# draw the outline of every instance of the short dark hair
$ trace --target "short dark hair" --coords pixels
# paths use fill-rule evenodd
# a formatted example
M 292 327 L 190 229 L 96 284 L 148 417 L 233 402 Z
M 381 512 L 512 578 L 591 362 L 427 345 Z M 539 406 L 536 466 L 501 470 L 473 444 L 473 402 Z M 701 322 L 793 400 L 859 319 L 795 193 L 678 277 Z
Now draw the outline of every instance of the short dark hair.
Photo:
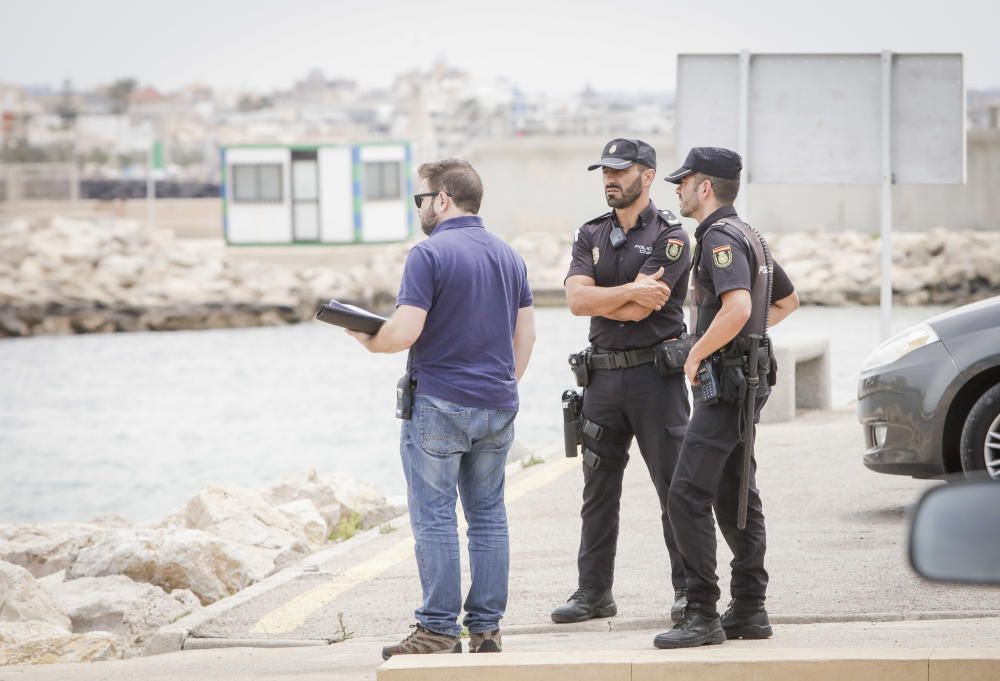
M 717 177 L 698 172 L 697 183 L 707 179 L 712 186 L 714 195 L 721 205 L 733 205 L 740 189 L 740 182 L 739 178 L 733 179 L 726 179 Z
M 465 211 L 472 214 L 478 214 L 481 205 L 483 194 L 483 188 L 481 178 L 475 170 L 468 162 L 458 159 L 446 159 L 434 162 L 422 164 L 418 169 L 418 176 L 427 180 L 429 190 L 435 192 L 446 191 L 451 197 L 456 206 Z

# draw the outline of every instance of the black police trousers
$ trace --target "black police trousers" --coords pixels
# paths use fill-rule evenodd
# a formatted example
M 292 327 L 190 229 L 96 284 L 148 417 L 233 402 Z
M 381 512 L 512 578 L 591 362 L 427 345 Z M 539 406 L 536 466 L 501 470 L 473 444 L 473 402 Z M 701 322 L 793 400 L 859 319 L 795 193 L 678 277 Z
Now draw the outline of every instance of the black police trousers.
M 734 599 L 764 599 L 768 580 L 764 564 L 766 544 L 765 527 L 761 501 L 755 478 L 756 460 L 751 461 L 746 529 L 737 530 L 740 479 L 742 466 L 743 444 L 738 440 L 741 405 L 724 402 L 708 405 L 703 402 L 696 386 L 693 412 L 680 453 L 668 501 L 668 506 L 676 540 L 687 571 L 688 601 L 706 614 L 714 614 L 720 595 L 717 573 L 717 547 L 713 507 L 723 535 L 733 554 L 730 590 Z M 758 391 L 755 422 L 769 394 L 767 390 Z
M 675 543 L 668 514 L 667 503 L 671 480 L 690 412 L 687 389 L 682 373 L 663 378 L 651 363 L 623 369 L 592 370 L 590 384 L 585 391 L 582 412 L 584 417 L 605 428 L 635 437 L 659 499 L 663 534 L 670 560 L 672 583 L 675 589 L 686 585 L 684 566 Z M 584 477 L 581 542 L 578 556 L 579 588 L 595 591 L 604 591 L 612 587 L 619 526 L 619 515 L 624 469 L 629 445 L 587 440 L 585 444 L 602 458 L 621 463 L 621 470 L 597 470 L 583 463 Z

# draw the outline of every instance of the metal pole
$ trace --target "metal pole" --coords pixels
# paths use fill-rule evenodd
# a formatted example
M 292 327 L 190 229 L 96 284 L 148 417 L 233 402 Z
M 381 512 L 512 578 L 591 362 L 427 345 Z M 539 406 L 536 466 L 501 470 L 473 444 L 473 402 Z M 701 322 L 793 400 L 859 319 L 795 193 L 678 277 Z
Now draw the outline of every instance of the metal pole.
M 892 126 L 891 113 L 891 95 L 893 54 L 889 51 L 883 51 L 881 56 L 882 74 L 882 127 L 881 218 L 881 289 L 880 293 L 881 311 L 881 337 L 884 341 L 891 334 L 892 306 L 892 243 L 891 239 L 893 210 L 892 201 L 892 189 L 893 181 L 891 145 Z
M 743 220 L 749 222 L 748 207 L 749 164 L 748 159 L 749 123 L 749 89 L 750 67 L 750 51 L 742 50 L 739 55 L 739 71 L 740 75 L 739 106 L 738 151 L 742 155 L 743 159 L 742 185 L 736 201 L 736 208 L 738 213 Z
M 147 228 L 151 233 L 154 228 L 155 212 L 154 204 L 155 200 L 155 182 L 153 176 L 153 170 L 154 160 L 153 158 L 155 142 L 149 146 L 147 153 L 147 180 L 146 184 L 147 224 Z

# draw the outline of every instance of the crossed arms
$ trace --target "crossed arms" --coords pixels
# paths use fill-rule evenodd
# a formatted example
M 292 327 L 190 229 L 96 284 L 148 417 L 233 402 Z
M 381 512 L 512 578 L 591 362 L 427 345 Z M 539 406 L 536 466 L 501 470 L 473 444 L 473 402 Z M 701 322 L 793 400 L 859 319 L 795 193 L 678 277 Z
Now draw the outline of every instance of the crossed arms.
M 599 316 L 618 321 L 641 321 L 655 310 L 660 310 L 670 297 L 671 288 L 661 280 L 665 270 L 661 266 L 657 271 L 649 275 L 639 273 L 634 282 L 612 287 L 599 287 L 593 278 L 585 275 L 573 275 L 567 278 L 565 285 L 567 301 L 572 314 L 579 316 Z

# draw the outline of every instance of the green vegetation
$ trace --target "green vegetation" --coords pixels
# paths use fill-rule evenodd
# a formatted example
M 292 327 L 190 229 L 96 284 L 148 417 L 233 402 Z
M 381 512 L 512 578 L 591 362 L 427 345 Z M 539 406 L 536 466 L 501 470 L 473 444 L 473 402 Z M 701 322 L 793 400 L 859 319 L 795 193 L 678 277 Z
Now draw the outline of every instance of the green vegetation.
M 340 518 L 336 526 L 329 535 L 329 541 L 340 541 L 349 539 L 361 530 L 361 515 L 356 512 L 352 512 L 347 515 Z
M 465 639 L 469 638 L 470 634 L 468 628 L 463 626 L 461 631 L 460 633 L 460 637 L 461 639 Z
M 521 463 L 522 469 L 525 469 L 537 465 L 544 463 L 544 459 L 533 454 L 532 455 L 525 457 L 521 459 Z
M 353 631 L 348 631 L 344 622 L 343 613 L 342 611 L 338 613 L 338 628 L 336 633 L 341 637 L 333 642 L 343 642 L 353 637 L 354 633 Z
M 396 531 L 396 528 L 391 525 L 392 524 L 387 522 L 381 525 L 379 529 L 380 534 L 388 534 Z

